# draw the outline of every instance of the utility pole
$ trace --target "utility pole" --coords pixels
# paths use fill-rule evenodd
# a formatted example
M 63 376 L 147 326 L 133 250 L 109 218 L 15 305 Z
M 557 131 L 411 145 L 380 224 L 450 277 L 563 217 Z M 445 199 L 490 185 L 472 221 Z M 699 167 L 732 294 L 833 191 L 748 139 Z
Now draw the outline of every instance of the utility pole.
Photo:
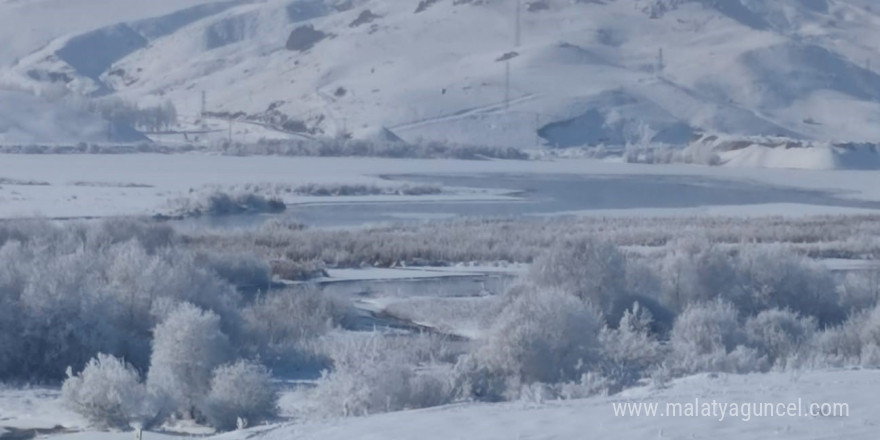
M 232 144 L 232 126 L 233 122 L 232 119 L 232 115 L 228 116 L 228 143 L 230 147 Z
M 505 63 L 505 110 L 509 110 L 510 94 L 510 63 L 508 59 Z
M 665 65 L 664 60 L 664 56 L 663 49 L 659 47 L 658 52 L 657 65 L 657 69 L 658 73 L 664 70 Z
M 539 134 L 540 127 L 540 115 L 537 111 L 535 114 L 535 145 L 536 147 L 540 147 L 540 132 Z
M 519 47 L 521 43 L 521 0 L 516 0 L 516 12 L 515 35 L 515 47 Z

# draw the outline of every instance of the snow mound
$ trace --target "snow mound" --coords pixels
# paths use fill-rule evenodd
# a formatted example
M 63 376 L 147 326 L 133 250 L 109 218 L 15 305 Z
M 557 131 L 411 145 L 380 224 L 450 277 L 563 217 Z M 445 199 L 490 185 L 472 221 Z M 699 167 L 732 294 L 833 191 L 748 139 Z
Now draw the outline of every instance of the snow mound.
M 352 134 L 355 138 L 382 143 L 405 143 L 405 141 L 393 131 L 386 127 L 378 126 L 374 126 L 372 127 L 367 127 L 356 131 Z
M 688 148 L 691 157 L 714 158 L 708 161 L 724 166 L 739 167 L 782 168 L 813 170 L 880 170 L 880 148 L 877 144 L 863 143 L 835 144 L 824 142 L 809 142 L 786 138 L 755 137 L 747 138 L 718 135 L 707 135 L 693 142 Z

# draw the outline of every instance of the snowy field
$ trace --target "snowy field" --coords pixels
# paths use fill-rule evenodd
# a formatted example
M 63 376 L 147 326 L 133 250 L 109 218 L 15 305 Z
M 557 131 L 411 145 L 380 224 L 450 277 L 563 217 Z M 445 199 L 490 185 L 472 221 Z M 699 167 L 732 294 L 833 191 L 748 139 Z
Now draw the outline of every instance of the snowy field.
M 281 424 L 220 435 L 215 438 L 232 440 L 255 439 L 277 440 L 294 438 L 312 440 L 383 439 L 414 439 L 439 440 L 576 439 L 591 436 L 634 439 L 655 438 L 711 438 L 735 440 L 744 436 L 790 440 L 846 438 L 856 440 L 873 440 L 878 428 L 878 402 L 871 390 L 880 385 L 880 373 L 868 370 L 835 370 L 801 373 L 773 373 L 758 375 L 700 375 L 674 381 L 663 389 L 637 388 L 618 395 L 563 402 L 528 401 L 499 404 L 462 404 L 446 407 L 308 424 Z M 729 404 L 796 403 L 800 400 L 804 407 L 812 403 L 848 403 L 849 417 L 797 416 L 725 416 L 723 421 L 718 411 L 714 415 L 683 417 L 641 416 L 616 416 L 613 404 L 628 402 L 657 403 L 664 406 L 668 403 L 691 403 L 696 400 Z M 22 403 L 23 395 L 30 395 L 34 402 L 44 398 L 39 391 L 27 392 L 3 393 L 0 402 L 5 417 L 19 418 L 21 425 L 32 427 L 51 427 L 61 423 L 76 426 L 84 422 L 55 405 Z M 42 438 L 73 440 L 129 440 L 134 436 L 131 432 L 115 433 L 86 432 L 50 435 Z M 181 436 L 146 433 L 144 439 L 173 439 Z

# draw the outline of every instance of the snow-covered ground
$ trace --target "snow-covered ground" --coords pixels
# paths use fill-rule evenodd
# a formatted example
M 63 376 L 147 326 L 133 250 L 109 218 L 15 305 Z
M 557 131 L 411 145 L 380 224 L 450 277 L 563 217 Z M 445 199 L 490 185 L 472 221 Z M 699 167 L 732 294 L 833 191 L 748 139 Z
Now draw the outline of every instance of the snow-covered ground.
M 880 407 L 875 391 L 880 384 L 880 372 L 873 370 L 835 370 L 797 373 L 773 373 L 753 375 L 698 375 L 673 381 L 665 388 L 646 387 L 633 389 L 617 395 L 579 400 L 542 402 L 538 400 L 498 404 L 462 404 L 436 408 L 322 422 L 281 424 L 222 434 L 212 438 L 228 440 L 259 439 L 304 439 L 339 440 L 360 439 L 493 440 L 524 439 L 539 440 L 584 438 L 589 437 L 631 439 L 662 438 L 711 438 L 720 440 L 750 438 L 773 438 L 785 440 L 832 439 L 874 440 L 880 424 L 876 416 Z M 712 401 L 722 404 L 750 405 L 755 404 L 800 404 L 805 412 L 812 403 L 839 403 L 848 405 L 848 416 L 757 416 L 754 411 L 750 417 L 726 415 L 720 422 L 720 411 L 712 415 L 683 417 L 661 416 L 615 416 L 614 404 L 633 402 L 661 404 L 657 413 L 664 413 L 667 403 L 692 404 L 696 402 L 711 405 Z M 80 432 L 71 434 L 50 435 L 45 438 L 72 440 L 98 439 L 103 440 L 129 440 L 133 433 Z M 20 408 L 15 402 L 20 398 L 3 391 L 0 395 L 0 408 Z M 65 416 L 61 413 L 40 414 L 42 426 L 53 426 Z M 34 391 L 31 398 L 45 409 L 54 404 L 49 397 Z M 147 432 L 143 439 L 164 439 L 172 436 Z M 4 418 L 18 419 L 22 411 L 10 413 L 4 412 Z M 14 395 L 28 395 L 27 390 Z
M 474 440 L 505 439 L 535 439 L 614 438 L 626 439 L 661 438 L 710 438 L 722 440 L 743 438 L 816 439 L 827 438 L 874 439 L 878 428 L 878 421 L 875 415 L 880 403 L 869 390 L 880 384 L 880 375 L 875 371 L 828 371 L 798 374 L 774 373 L 763 375 L 733 376 L 723 375 L 716 377 L 701 375 L 675 381 L 669 388 L 657 390 L 646 388 L 636 389 L 611 397 L 539 404 L 517 403 L 490 405 L 464 405 L 305 425 L 288 425 L 255 437 L 268 440 L 292 438 L 329 440 L 334 439 L 400 439 L 417 438 L 429 440 L 464 439 Z M 720 403 L 789 403 L 801 400 L 805 406 L 811 403 L 849 403 L 849 417 L 755 417 L 748 421 L 728 416 L 723 422 L 711 417 L 615 417 L 613 404 L 620 402 L 692 403 L 696 397 L 705 402 L 715 400 Z M 222 437 L 230 439 L 243 438 L 242 434 L 232 433 Z

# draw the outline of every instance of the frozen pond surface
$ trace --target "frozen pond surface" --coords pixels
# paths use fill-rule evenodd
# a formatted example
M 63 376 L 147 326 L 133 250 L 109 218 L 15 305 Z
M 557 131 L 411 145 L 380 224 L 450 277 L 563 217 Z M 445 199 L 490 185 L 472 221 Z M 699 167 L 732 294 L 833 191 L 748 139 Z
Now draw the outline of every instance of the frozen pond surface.
M 695 176 L 530 174 L 442 175 L 421 174 L 385 176 L 393 180 L 437 184 L 447 187 L 465 187 L 483 189 L 507 188 L 516 199 L 495 201 L 367 202 L 296 204 L 289 206 L 283 216 L 311 226 L 339 227 L 388 222 L 412 221 L 462 217 L 510 217 L 530 215 L 590 214 L 629 215 L 674 214 L 676 210 L 692 210 L 683 212 L 694 216 L 700 208 L 723 207 L 743 207 L 741 213 L 760 212 L 760 205 L 786 204 L 826 208 L 822 212 L 833 213 L 837 207 L 842 211 L 851 209 L 880 210 L 880 202 L 843 199 L 826 192 L 766 185 L 739 180 L 726 180 Z M 248 217 L 199 219 L 215 226 L 245 226 L 264 221 L 270 216 L 252 216 Z

